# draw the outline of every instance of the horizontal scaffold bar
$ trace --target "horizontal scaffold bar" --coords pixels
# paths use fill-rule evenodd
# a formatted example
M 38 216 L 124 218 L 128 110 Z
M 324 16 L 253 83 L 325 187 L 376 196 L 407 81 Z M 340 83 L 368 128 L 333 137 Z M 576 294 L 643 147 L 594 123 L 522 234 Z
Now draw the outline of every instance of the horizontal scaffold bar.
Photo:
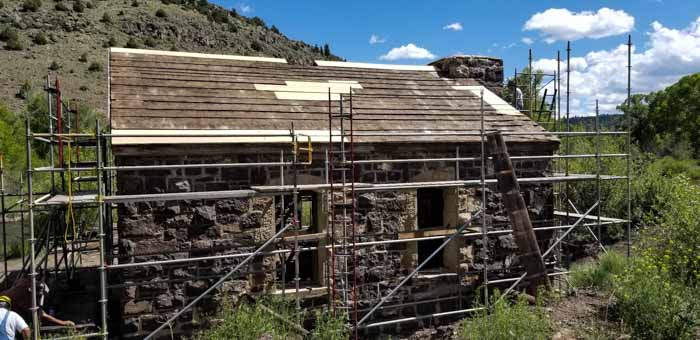
M 263 186 L 253 186 L 249 189 L 240 190 L 189 192 L 108 196 L 103 198 L 104 202 L 113 203 L 186 200 L 203 200 L 280 195 L 288 194 L 296 191 L 324 191 L 332 189 L 329 184 L 308 184 L 295 186 L 291 185 Z M 360 192 L 403 190 L 426 188 L 471 187 L 477 187 L 481 185 L 481 180 L 463 180 L 455 181 L 416 182 L 384 184 L 354 183 L 354 191 Z M 577 175 L 521 178 L 517 182 L 524 184 L 571 182 L 597 179 L 597 175 Z M 93 193 L 74 193 L 73 198 L 69 201 L 73 204 L 97 203 L 97 196 Z M 35 201 L 35 205 L 57 205 L 68 204 L 69 198 L 64 195 L 56 195 L 49 198 L 45 197 L 39 202 Z M 601 175 L 600 180 L 611 180 L 626 179 L 626 176 L 619 176 Z M 484 183 L 489 185 L 496 184 L 496 179 L 487 179 Z M 342 185 L 334 185 L 334 189 L 342 189 Z M 348 183 L 344 186 L 348 187 L 352 184 Z

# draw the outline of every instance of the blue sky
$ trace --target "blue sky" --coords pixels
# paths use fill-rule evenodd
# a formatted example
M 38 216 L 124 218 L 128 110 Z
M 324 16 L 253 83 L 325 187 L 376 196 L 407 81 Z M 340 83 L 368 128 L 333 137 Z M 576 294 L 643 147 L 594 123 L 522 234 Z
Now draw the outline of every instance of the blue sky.
M 595 98 L 601 99 L 604 110 L 611 111 L 623 96 L 616 77 L 624 79 L 624 62 L 618 59 L 624 53 L 616 48 L 626 42 L 626 34 L 631 34 L 636 45 L 633 80 L 635 93 L 653 91 L 670 84 L 684 74 L 700 71 L 700 1 L 648 0 L 621 1 L 377 1 L 356 0 L 352 1 L 216 0 L 214 2 L 248 16 L 260 16 L 270 25 L 274 24 L 288 37 L 319 45 L 329 43 L 334 53 L 352 61 L 410 64 L 425 64 L 436 58 L 459 53 L 488 55 L 503 58 L 507 75 L 526 64 L 528 48 L 532 48 L 538 66 L 544 69 L 550 67 L 558 49 L 564 53 L 566 39 L 572 39 L 572 56 L 578 58 L 572 67 L 572 87 L 579 84 L 573 105 L 582 114 L 588 114 Z M 532 44 L 526 44 L 522 38 L 531 38 Z M 376 35 L 375 43 L 369 43 L 372 35 Z

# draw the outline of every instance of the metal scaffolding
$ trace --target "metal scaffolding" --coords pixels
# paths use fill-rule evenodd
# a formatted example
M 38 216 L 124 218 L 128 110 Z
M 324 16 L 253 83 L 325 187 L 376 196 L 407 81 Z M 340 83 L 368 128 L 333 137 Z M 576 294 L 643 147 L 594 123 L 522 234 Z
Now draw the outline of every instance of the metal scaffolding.
M 154 337 L 232 276 L 241 273 L 245 265 L 260 256 L 292 256 L 294 263 L 294 298 L 298 325 L 303 325 L 300 280 L 300 254 L 304 252 L 326 252 L 330 258 L 325 264 L 329 308 L 337 315 L 344 315 L 356 339 L 363 330 L 394 324 L 466 314 L 490 307 L 489 290 L 510 283 L 505 294 L 517 288 L 527 274 L 514 273 L 511 278 L 494 278 L 490 275 L 488 263 L 490 237 L 512 233 L 511 229 L 495 229 L 487 218 L 487 188 L 497 183 L 486 175 L 490 159 L 485 150 L 485 136 L 492 132 L 485 128 L 484 92 L 471 98 L 480 100 L 479 112 L 480 127 L 479 131 L 435 132 L 431 136 L 450 137 L 471 136 L 479 138 L 480 157 L 461 157 L 457 147 L 454 157 L 374 159 L 356 159 L 355 138 L 379 136 L 425 136 L 419 132 L 377 132 L 353 131 L 353 100 L 353 91 L 334 100 L 330 92 L 328 98 L 328 143 L 324 150 L 325 184 L 299 184 L 299 173 L 314 161 L 311 137 L 296 132 L 292 124 L 287 134 L 254 135 L 250 137 L 286 137 L 290 143 L 281 149 L 279 162 L 141 165 L 135 166 L 114 165 L 110 151 L 113 138 L 124 137 L 103 131 L 98 121 L 94 124 L 94 132 L 81 132 L 77 111 L 69 109 L 62 100 L 58 79 L 52 88 L 47 78 L 49 123 L 48 132 L 34 132 L 26 118 L 26 192 L 10 195 L 5 192 L 3 163 L 0 155 L 0 193 L 2 200 L 2 235 L 6 243 L 6 214 L 18 214 L 28 217 L 29 253 L 25 270 L 34 293 L 53 251 L 55 275 L 72 272 L 79 267 L 69 259 L 89 249 L 79 244 L 93 243 L 99 255 L 96 271 L 99 278 L 97 331 L 86 336 L 108 339 L 108 289 L 126 286 L 121 283 L 109 285 L 108 272 L 151 265 L 166 265 L 236 258 L 241 261 L 225 274 L 210 279 L 219 279 L 148 335 L 146 339 Z M 631 227 L 630 181 L 631 145 L 629 131 L 600 131 L 597 106 L 595 131 L 571 131 L 569 102 L 570 47 L 567 43 L 566 66 L 566 110 L 562 118 L 560 57 L 557 53 L 557 70 L 545 85 L 553 84 L 553 94 L 544 93 L 539 109 L 531 107 L 542 90 L 533 88 L 534 78 L 543 75 L 533 71 L 530 50 L 528 73 L 515 73 L 514 87 L 519 87 L 517 78 L 530 78 L 528 115 L 535 120 L 535 112 L 546 117 L 548 131 L 535 133 L 503 132 L 504 136 L 542 135 L 564 138 L 564 153 L 552 155 L 512 156 L 512 160 L 534 160 L 553 161 L 556 170 L 553 176 L 519 178 L 520 183 L 549 183 L 555 186 L 555 218 L 550 225 L 533 228 L 537 231 L 554 230 L 553 240 L 542 256 L 554 278 L 568 274 L 561 264 L 561 242 L 578 227 L 585 227 L 604 252 L 600 227 L 625 223 L 629 255 Z M 182 257 L 153 261 L 120 263 L 114 258 L 112 211 L 120 203 L 189 200 L 216 200 L 275 196 L 282 202 L 280 224 L 276 234 L 250 252 L 220 255 Z M 361 242 L 356 219 L 357 195 L 366 192 L 385 192 L 422 188 L 476 188 L 480 193 L 480 207 L 467 222 L 445 235 Z M 407 282 L 420 273 L 421 269 L 441 250 L 456 238 L 480 239 L 484 246 L 484 265 L 477 273 L 482 279 L 482 307 L 463 308 L 462 288 L 458 296 L 442 298 L 459 300 L 458 310 L 371 322 L 376 310 L 436 302 L 430 300 L 388 305 L 389 299 Z M 254 186 L 239 190 L 123 195 L 115 194 L 114 185 L 116 174 L 123 171 L 181 169 L 190 168 L 277 168 L 280 172 L 280 185 Z M 382 293 L 370 308 L 359 309 L 358 304 L 358 248 L 441 239 L 441 245 L 389 290 Z M 387 164 L 392 163 L 455 163 L 456 180 L 395 183 L 363 183 L 357 181 L 357 167 L 363 164 Z M 314 246 L 303 246 L 298 202 L 301 191 L 321 192 L 327 203 L 325 239 Z M 627 219 L 602 218 L 601 182 L 625 180 L 627 184 Z M 84 238 L 72 230 L 63 214 L 73 214 L 73 209 L 96 209 L 95 231 Z M 570 183 L 595 180 L 596 201 L 581 214 L 570 198 Z M 42 229 L 43 235 L 37 235 L 36 213 L 61 210 L 61 225 Z M 618 136 L 626 139 L 626 152 L 601 154 L 600 139 L 604 136 Z M 626 174 L 601 174 L 601 161 L 606 158 L 626 158 Z M 571 154 L 570 138 L 594 138 L 595 154 Z M 571 174 L 570 159 L 595 159 L 594 174 Z M 49 165 L 36 167 L 31 163 L 36 141 L 48 144 Z M 479 178 L 462 180 L 458 174 L 461 162 L 473 162 L 481 168 Z M 34 339 L 42 338 L 36 294 L 32 294 L 32 322 Z M 34 178 L 40 175 L 50 176 L 51 188 L 45 192 L 35 193 Z M 286 249 L 269 250 L 271 244 L 290 239 L 285 232 L 293 232 L 293 243 Z M 95 157 L 92 162 L 79 159 L 79 147 L 95 152 L 83 152 Z M 291 195 L 293 209 L 288 216 L 285 212 L 285 195 Z M 281 294 L 286 292 L 286 266 L 282 263 Z M 628 59 L 628 106 L 631 86 L 631 53 Z M 18 201 L 6 207 L 5 197 L 18 197 Z M 179 137 L 175 135 L 143 135 L 152 138 Z M 477 219 L 481 225 L 478 231 L 469 230 Z M 217 137 L 244 137 L 239 134 L 217 134 Z M 73 183 L 86 190 L 73 191 Z M 431 98 L 436 96 L 415 95 L 414 98 Z M 71 239 L 60 235 L 73 231 Z M 9 278 L 6 261 L 4 275 Z M 289 170 L 292 174 L 291 179 L 285 177 Z M 78 154 L 73 162 L 73 149 Z M 628 49 L 633 47 L 629 38 Z M 59 249 L 63 258 L 58 260 Z M 150 255 L 134 254 L 130 257 Z

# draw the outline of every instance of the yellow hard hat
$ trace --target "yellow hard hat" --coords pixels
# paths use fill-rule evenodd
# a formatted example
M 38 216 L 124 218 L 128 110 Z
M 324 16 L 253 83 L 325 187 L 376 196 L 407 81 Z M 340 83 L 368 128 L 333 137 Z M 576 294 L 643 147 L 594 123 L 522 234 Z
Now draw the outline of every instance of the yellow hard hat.
M 6 296 L 0 296 L 0 303 L 5 303 L 9 306 L 7 307 L 10 308 L 12 302 L 10 297 Z

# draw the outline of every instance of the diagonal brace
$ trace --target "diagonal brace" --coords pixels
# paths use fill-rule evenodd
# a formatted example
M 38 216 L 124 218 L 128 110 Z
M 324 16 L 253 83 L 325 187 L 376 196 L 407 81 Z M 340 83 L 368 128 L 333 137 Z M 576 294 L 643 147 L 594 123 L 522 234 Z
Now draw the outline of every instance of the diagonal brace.
M 385 296 L 366 314 L 363 317 L 356 325 L 356 327 L 363 323 L 392 296 L 407 282 L 412 278 L 441 250 L 456 237 L 460 235 L 477 217 L 482 215 L 483 210 L 480 210 L 473 215 L 470 219 L 461 226 L 448 238 L 437 248 L 433 252 L 433 253 L 422 262 L 392 290 Z

